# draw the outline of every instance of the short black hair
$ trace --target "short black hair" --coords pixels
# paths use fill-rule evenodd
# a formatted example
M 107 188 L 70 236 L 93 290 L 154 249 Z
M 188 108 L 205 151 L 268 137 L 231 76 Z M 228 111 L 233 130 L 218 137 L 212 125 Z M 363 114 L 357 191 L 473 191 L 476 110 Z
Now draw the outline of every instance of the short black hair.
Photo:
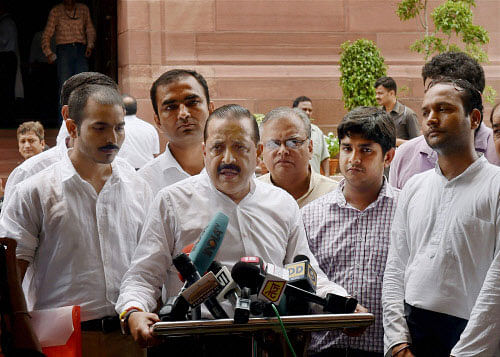
M 446 77 L 440 77 L 442 78 L 435 79 L 431 81 L 425 91 L 426 92 L 435 85 L 440 84 L 448 84 L 452 86 L 459 92 L 462 103 L 464 109 L 465 115 L 469 115 L 474 109 L 478 109 L 481 114 L 481 119 L 483 114 L 483 110 L 482 97 L 480 92 L 470 83 L 466 80 Z
M 298 105 L 302 102 L 311 102 L 312 104 L 312 100 L 308 97 L 304 96 L 298 96 L 293 102 L 292 107 L 294 108 L 298 107 Z
M 254 117 L 249 110 L 237 104 L 229 104 L 220 107 L 210 114 L 205 124 L 204 131 L 204 142 L 206 142 L 208 133 L 208 127 L 210 122 L 214 119 L 235 119 L 233 120 L 247 119 L 251 122 L 253 130 L 252 138 L 256 146 L 260 140 L 259 128 L 257 122 Z
M 380 86 L 382 86 L 389 91 L 394 90 L 395 94 L 397 94 L 397 85 L 393 78 L 391 77 L 385 76 L 377 79 L 374 85 L 374 88 L 376 88 Z
M 312 138 L 311 137 L 311 124 L 309 118 L 305 112 L 300 109 L 296 108 L 283 107 L 279 107 L 272 110 L 267 113 L 262 121 L 260 127 L 262 131 L 262 129 L 264 124 L 275 119 L 285 118 L 289 118 L 290 116 L 294 116 L 301 120 L 308 139 Z
M 123 108 L 123 103 L 122 98 L 118 91 L 112 87 L 100 85 L 91 84 L 89 85 L 84 85 L 77 88 L 71 93 L 68 104 L 69 110 L 69 116 L 76 124 L 78 128 L 80 128 L 84 118 L 85 112 L 85 108 L 89 99 L 91 99 L 100 104 L 109 105 L 118 105 Z
M 208 106 L 210 102 L 210 99 L 208 85 L 205 79 L 202 75 L 197 72 L 193 70 L 179 69 L 174 69 L 164 73 L 157 79 L 153 83 L 150 90 L 150 96 L 155 114 L 158 115 L 158 108 L 156 100 L 157 87 L 161 86 L 165 86 L 180 79 L 185 77 L 190 76 L 194 77 L 201 86 L 202 86 Z
M 500 102 L 496 104 L 492 109 L 490 116 L 490 121 L 493 126 L 493 117 L 495 112 L 500 106 Z
M 108 76 L 104 74 L 97 72 L 82 72 L 72 76 L 64 82 L 62 88 L 61 87 L 60 102 L 61 106 L 68 105 L 70 96 L 73 91 L 80 86 L 93 84 L 97 85 L 108 86 L 118 90 L 118 86 L 116 82 Z
M 396 132 L 394 123 L 385 110 L 375 107 L 362 106 L 354 109 L 347 113 L 342 120 L 337 129 L 337 133 L 340 144 L 346 136 L 349 137 L 353 134 L 359 134 L 365 139 L 374 141 L 380 145 L 384 155 L 392 148 L 396 147 Z
M 424 84 L 429 79 L 437 79 L 441 77 L 445 77 L 465 80 L 472 84 L 478 91 L 482 93 L 485 87 L 485 75 L 482 66 L 474 59 L 465 53 L 461 52 L 445 52 L 435 56 L 422 67 L 422 76 Z
M 126 115 L 135 115 L 137 112 L 137 102 L 135 98 L 130 95 L 126 94 L 124 94 L 123 96 L 122 94 L 123 103 L 126 113 Z

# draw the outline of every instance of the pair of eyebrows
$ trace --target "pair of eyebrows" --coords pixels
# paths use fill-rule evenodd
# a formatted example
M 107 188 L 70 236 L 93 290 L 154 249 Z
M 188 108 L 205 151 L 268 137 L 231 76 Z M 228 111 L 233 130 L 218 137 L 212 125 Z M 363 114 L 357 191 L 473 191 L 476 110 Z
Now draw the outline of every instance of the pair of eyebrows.
M 181 101 L 183 102 L 195 99 L 201 100 L 202 98 L 199 96 L 195 94 L 191 94 L 184 97 L 185 98 Z M 167 99 L 162 102 L 162 106 L 166 106 L 172 104 L 181 102 L 180 100 L 172 99 Z

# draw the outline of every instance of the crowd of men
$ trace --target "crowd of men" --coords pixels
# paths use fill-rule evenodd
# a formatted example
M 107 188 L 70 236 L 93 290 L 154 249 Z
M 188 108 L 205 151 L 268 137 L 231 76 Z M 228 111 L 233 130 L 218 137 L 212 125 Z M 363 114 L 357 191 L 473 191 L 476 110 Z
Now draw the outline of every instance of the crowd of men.
M 116 83 L 102 74 L 86 72 L 71 77 L 62 86 L 61 101 L 64 126 L 57 146 L 25 161 L 9 176 L 0 221 L 0 235 L 17 240 L 17 258 L 30 307 L 37 310 L 77 304 L 82 307 L 83 356 L 142 356 L 147 346 L 151 355 L 197 355 L 201 352 L 219 356 L 249 355 L 252 348 L 250 339 L 224 336 L 164 346 L 151 332 L 164 297 L 175 296 L 182 286 L 171 260 L 185 247 L 195 242 L 218 210 L 230 217 L 225 237 L 215 259 L 230 268 L 244 256 L 257 256 L 280 267 L 305 254 L 317 273 L 317 295 L 330 293 L 357 298 L 356 312 L 373 312 L 376 322 L 364 331 L 313 333 L 308 354 L 312 356 L 500 356 L 500 167 L 500 110 L 495 105 L 490 118 L 493 130 L 484 125 L 482 96 L 485 80 L 482 66 L 462 52 L 437 55 L 423 67 L 422 137 L 413 112 L 396 99 L 396 82 L 387 76 L 374 83 L 381 108 L 361 106 L 347 113 L 336 129 L 340 144 L 339 165 L 343 178 L 339 183 L 319 174 L 310 163 L 317 147 L 311 122 L 312 100 L 300 96 L 291 107 L 276 108 L 268 112 L 259 126 L 249 110 L 233 103 L 215 109 L 204 77 L 192 70 L 172 69 L 155 80 L 150 91 L 155 124 L 168 140 L 165 152 L 158 156 L 157 136 L 135 119 L 136 104 L 132 97 L 119 95 Z M 149 146 L 149 157 L 137 157 L 132 165 L 119 155 L 135 132 L 149 138 L 138 143 Z M 255 179 L 256 162 L 261 155 L 270 173 Z M 321 151 L 317 156 L 321 168 L 325 159 Z M 130 335 L 120 333 L 120 324 Z M 390 167 L 389 180 L 383 174 Z

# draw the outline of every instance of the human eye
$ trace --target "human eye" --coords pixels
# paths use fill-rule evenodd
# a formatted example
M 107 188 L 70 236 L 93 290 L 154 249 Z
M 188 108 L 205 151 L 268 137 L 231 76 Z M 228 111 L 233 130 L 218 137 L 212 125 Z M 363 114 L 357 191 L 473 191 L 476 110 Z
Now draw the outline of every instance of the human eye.
M 353 149 L 349 146 L 345 145 L 344 147 L 344 144 L 341 148 L 342 151 L 348 152 L 352 150 Z
M 223 144 L 219 143 L 216 143 L 211 146 L 210 151 L 215 154 L 218 154 L 222 152 L 223 150 Z
M 366 153 L 371 153 L 372 151 L 372 149 L 367 147 L 364 147 L 362 151 Z
M 271 150 L 273 150 L 280 147 L 281 146 L 281 142 L 277 140 L 270 140 L 265 143 L 265 147 Z
M 197 98 L 192 98 L 194 99 L 189 99 L 186 103 L 187 106 L 194 106 L 198 105 L 201 101 Z
M 93 126 L 93 129 L 98 131 L 102 131 L 106 128 L 104 126 L 100 125 L 97 125 Z
M 124 131 L 124 124 L 120 124 L 122 125 L 118 125 L 116 128 L 116 131 L 120 132 Z

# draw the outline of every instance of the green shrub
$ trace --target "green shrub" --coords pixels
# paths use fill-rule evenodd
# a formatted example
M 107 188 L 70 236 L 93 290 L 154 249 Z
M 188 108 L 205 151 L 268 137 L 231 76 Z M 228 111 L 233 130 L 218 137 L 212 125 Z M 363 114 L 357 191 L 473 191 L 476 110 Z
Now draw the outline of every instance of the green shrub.
M 339 141 L 337 137 L 331 132 L 329 132 L 328 135 L 325 135 L 325 139 L 329 153 L 330 158 L 334 158 L 339 152 Z
M 373 42 L 365 39 L 360 39 L 352 43 L 348 40 L 340 46 L 342 50 L 340 62 L 340 70 L 341 74 L 340 83 L 343 93 L 344 108 L 350 110 L 358 106 L 373 106 L 377 105 L 375 98 L 375 89 L 373 87 L 377 79 L 386 75 L 386 66 L 383 58 L 379 50 Z

